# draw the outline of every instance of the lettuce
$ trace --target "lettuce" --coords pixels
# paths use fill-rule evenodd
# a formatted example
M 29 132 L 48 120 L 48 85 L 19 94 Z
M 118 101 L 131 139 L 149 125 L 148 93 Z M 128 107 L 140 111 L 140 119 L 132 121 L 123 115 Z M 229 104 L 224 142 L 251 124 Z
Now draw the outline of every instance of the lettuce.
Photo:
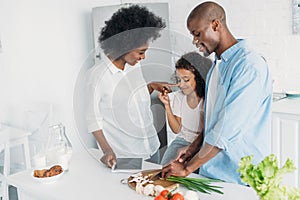
M 287 159 L 284 165 L 280 169 L 278 166 L 278 161 L 275 155 L 271 154 L 263 159 L 261 162 L 256 165 L 252 164 L 252 160 L 253 156 L 246 156 L 241 158 L 238 171 L 240 174 L 241 180 L 252 187 L 257 193 L 261 200 L 280 200 L 284 199 L 293 200 L 300 200 L 300 190 L 294 187 L 284 186 L 282 184 L 282 176 L 287 173 L 290 173 L 296 170 L 296 168 L 291 160 Z

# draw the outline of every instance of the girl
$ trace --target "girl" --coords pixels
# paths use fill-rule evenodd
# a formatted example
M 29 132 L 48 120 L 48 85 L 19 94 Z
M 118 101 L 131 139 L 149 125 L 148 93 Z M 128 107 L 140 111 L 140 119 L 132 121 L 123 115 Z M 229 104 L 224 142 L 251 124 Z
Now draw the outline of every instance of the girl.
M 192 143 L 195 138 L 200 134 L 201 134 L 204 126 L 204 110 L 203 112 L 205 89 L 205 82 L 200 73 L 200 71 L 205 78 L 207 70 L 212 64 L 211 60 L 202 56 L 195 52 L 191 52 L 182 56 L 177 62 L 175 67 L 177 72 L 175 72 L 177 85 L 180 89 L 180 90 L 169 94 L 160 92 L 158 94 L 159 99 L 161 100 L 165 107 L 168 122 L 171 129 L 177 136 L 173 142 L 168 147 L 160 163 L 164 165 L 175 159 L 177 155 L 178 149 L 187 146 Z

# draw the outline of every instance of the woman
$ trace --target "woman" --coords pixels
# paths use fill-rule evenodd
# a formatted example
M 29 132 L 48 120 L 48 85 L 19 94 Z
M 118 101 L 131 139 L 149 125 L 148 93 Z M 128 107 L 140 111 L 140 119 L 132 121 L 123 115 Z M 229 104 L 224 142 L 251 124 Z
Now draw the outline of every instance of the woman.
M 181 90 L 170 94 L 159 92 L 158 96 L 163 103 L 165 107 L 168 123 L 171 129 L 177 136 L 168 147 L 162 159 L 161 164 L 164 165 L 176 159 L 177 153 L 180 148 L 188 146 L 197 138 L 198 134 L 202 134 L 204 123 L 204 104 L 205 86 L 205 82 L 200 73 L 201 69 L 208 69 L 212 64 L 211 60 L 202 56 L 198 53 L 194 52 L 190 52 L 182 56 L 177 62 L 175 67 L 176 69 L 176 77 L 179 89 Z M 170 103 L 170 98 L 173 100 Z
M 93 133 L 103 154 L 100 160 L 109 167 L 113 167 L 116 163 L 116 157 L 141 157 L 145 159 L 152 157 L 154 162 L 158 162 L 159 157 L 157 153 L 160 143 L 155 129 L 153 125 L 152 114 L 150 108 L 150 94 L 154 89 L 161 90 L 165 85 L 154 83 L 147 85 L 143 77 L 139 61 L 145 58 L 145 53 L 149 47 L 150 42 L 160 36 L 160 31 L 165 28 L 165 24 L 160 17 L 156 16 L 146 8 L 134 4 L 133 6 L 121 8 L 107 21 L 101 31 L 99 38 L 100 47 L 103 51 L 100 55 L 100 63 L 93 67 L 89 72 L 90 77 L 88 82 L 89 94 L 89 100 L 87 120 L 88 126 L 88 131 Z

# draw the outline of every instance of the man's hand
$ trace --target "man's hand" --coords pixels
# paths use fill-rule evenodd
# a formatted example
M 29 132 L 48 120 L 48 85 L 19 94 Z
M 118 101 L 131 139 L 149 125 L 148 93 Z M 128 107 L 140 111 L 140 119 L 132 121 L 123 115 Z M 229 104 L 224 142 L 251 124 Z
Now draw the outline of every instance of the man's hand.
M 188 162 L 190 159 L 191 161 L 191 159 L 193 155 L 191 151 L 190 150 L 190 146 L 185 146 L 187 147 L 183 147 L 179 149 L 178 150 L 177 156 L 175 160 L 179 162 L 179 163 L 183 163 L 184 164 Z
M 179 162 L 175 160 L 176 161 L 173 161 L 167 165 L 163 167 L 162 172 L 162 178 L 166 178 L 170 176 L 177 176 L 184 177 L 190 174 L 186 169 L 185 166 L 185 164 Z
M 203 140 L 203 132 L 200 132 L 197 137 L 190 145 L 179 149 L 177 155 L 176 160 L 181 163 L 186 163 L 190 161 L 195 154 L 199 151 L 201 146 L 202 146 Z
M 196 153 L 197 154 L 192 153 L 193 151 L 192 145 L 189 145 L 187 149 L 183 149 L 181 153 L 177 156 L 177 159 L 166 166 L 163 167 L 162 172 L 162 177 L 165 178 L 172 175 L 175 176 L 187 176 L 201 166 L 211 159 L 216 155 L 222 150 L 217 147 L 211 145 L 207 143 L 204 143 L 204 144 L 200 150 L 200 151 Z M 194 154 L 193 158 L 188 160 L 192 154 Z M 182 158 L 181 162 L 178 161 Z
M 114 152 L 110 150 L 108 151 L 106 151 L 103 156 L 102 156 L 100 160 L 101 160 L 101 162 L 105 164 L 107 167 L 112 168 L 115 164 L 116 166 L 116 156 Z

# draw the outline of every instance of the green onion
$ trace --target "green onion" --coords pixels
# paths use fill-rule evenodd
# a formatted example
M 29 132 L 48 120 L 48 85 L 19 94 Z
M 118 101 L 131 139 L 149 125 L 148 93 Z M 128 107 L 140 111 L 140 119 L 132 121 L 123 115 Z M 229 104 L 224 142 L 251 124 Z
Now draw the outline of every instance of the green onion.
M 215 186 L 210 184 L 213 182 L 220 182 L 220 180 L 217 180 L 205 178 L 193 178 L 185 177 L 169 176 L 166 180 L 175 182 L 180 184 L 184 186 L 188 189 L 191 190 L 195 190 L 204 193 L 211 194 L 211 192 L 215 192 L 220 194 L 224 194 L 223 192 L 218 189 L 223 188 L 220 186 Z

